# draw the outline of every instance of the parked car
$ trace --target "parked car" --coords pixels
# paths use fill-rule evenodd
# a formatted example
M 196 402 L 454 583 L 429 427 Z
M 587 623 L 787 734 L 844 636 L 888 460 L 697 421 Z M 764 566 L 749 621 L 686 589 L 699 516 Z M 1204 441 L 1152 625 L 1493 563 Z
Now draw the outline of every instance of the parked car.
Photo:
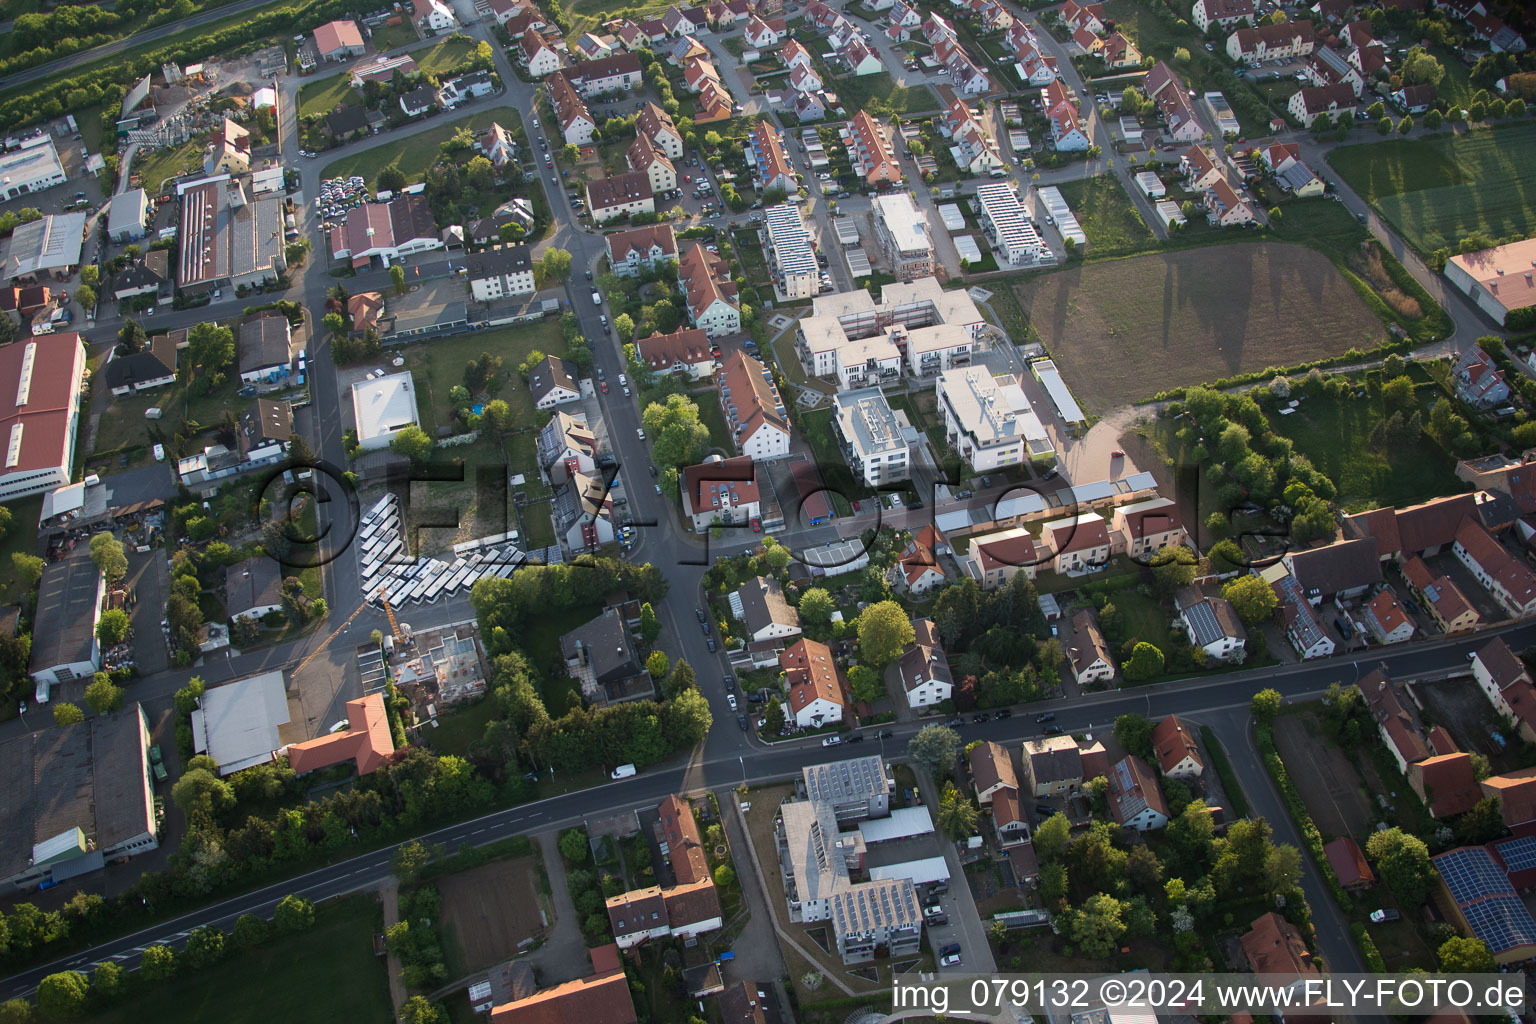
M 1399 920 L 1401 915 L 1398 910 L 1391 908 L 1383 908 L 1372 911 L 1370 915 L 1370 920 L 1374 923 L 1384 923 Z
M 749 723 L 746 715 L 738 713 L 736 716 L 736 720 L 739 727 L 742 731 L 749 731 Z
M 1051 725 L 1047 725 L 1043 730 L 1044 735 L 1052 736 L 1062 734 L 1062 730 L 1059 726 Z
M 1048 712 L 1037 715 L 1035 720 L 1037 724 L 1041 724 L 1055 720 L 1057 716 L 1055 712 Z
M 877 731 L 876 737 L 881 739 L 892 738 L 894 735 L 894 730 L 887 728 Z
M 946 967 L 960 965 L 961 959 L 960 953 L 943 956 L 940 961 L 940 965 Z
M 950 943 L 943 946 L 939 951 L 941 956 L 958 956 L 962 950 L 958 943 Z
M 821 745 L 825 748 L 842 744 L 842 736 L 834 734 L 824 738 Z

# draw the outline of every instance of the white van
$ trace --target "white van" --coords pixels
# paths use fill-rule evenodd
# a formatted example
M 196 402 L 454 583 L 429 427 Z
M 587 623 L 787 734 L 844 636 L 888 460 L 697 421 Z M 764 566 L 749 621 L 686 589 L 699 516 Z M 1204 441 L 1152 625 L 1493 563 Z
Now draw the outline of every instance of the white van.
M 615 780 L 631 777 L 637 774 L 636 764 L 630 763 L 615 768 L 611 773 L 611 778 Z

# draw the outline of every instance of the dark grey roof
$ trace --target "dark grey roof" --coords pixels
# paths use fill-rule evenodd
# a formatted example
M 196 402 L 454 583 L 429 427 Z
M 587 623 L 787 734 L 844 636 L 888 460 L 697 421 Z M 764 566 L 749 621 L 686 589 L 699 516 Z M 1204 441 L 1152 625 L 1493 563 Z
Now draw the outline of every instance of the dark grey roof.
M 285 317 L 278 315 L 249 320 L 239 325 L 238 356 L 239 368 L 242 373 L 269 367 L 287 365 L 292 361 L 291 338 L 288 322 Z
M 95 850 L 101 851 L 154 829 L 154 810 L 147 797 L 148 788 L 144 722 L 140 705 L 136 704 L 78 725 L 52 728 L 19 736 L 0 744 L 0 818 L 6 825 L 0 832 L 0 878 L 10 878 L 31 866 L 34 845 L 79 827 Z
M 411 110 L 423 110 L 433 108 L 436 104 L 436 95 L 435 90 L 428 86 L 421 86 L 403 95 L 402 101 L 405 108 Z
M 614 608 L 607 608 L 601 615 L 565 634 L 560 639 L 562 654 L 568 660 L 576 659 L 578 643 L 592 668 L 595 679 L 600 683 L 616 680 L 635 674 L 638 670 L 622 618 Z
M 35 673 L 61 665 L 91 661 L 94 648 L 94 631 L 102 576 L 90 557 L 88 544 L 80 542 L 64 558 L 45 566 L 40 582 L 35 622 L 47 624 L 47 628 L 34 631 L 30 663 L 31 671 Z
M 169 367 L 164 360 L 166 346 L 159 346 L 162 351 L 158 354 L 148 347 L 136 353 L 115 356 L 106 364 L 105 375 L 109 388 L 130 387 L 143 382 L 160 379 L 176 373 L 174 355 Z M 170 352 L 175 353 L 172 346 Z
M 326 126 L 332 134 L 338 137 L 345 137 L 366 127 L 369 123 L 365 109 L 359 106 L 344 106 L 326 115 Z
M 113 280 L 114 293 L 153 285 L 157 287 L 166 281 L 166 276 L 142 261 L 131 265 L 114 275 Z
M 471 281 L 529 271 L 532 267 L 530 246 L 525 245 L 504 245 L 466 256 L 465 261 L 467 275 Z
M 530 392 L 536 404 L 557 387 L 563 388 L 578 395 L 580 390 L 575 378 L 576 370 L 575 365 L 569 361 L 551 356 L 547 357 L 535 366 L 530 373 L 529 380 Z
M 801 628 L 797 610 L 789 605 L 777 581 L 763 577 L 758 577 L 744 583 L 738 592 L 743 607 L 746 627 L 751 634 L 775 624 Z
M 251 609 L 279 605 L 283 575 L 280 564 L 271 557 L 257 557 L 226 567 L 225 574 L 226 610 L 231 617 L 239 615 Z
M 1369 537 L 1355 540 L 1341 541 L 1322 547 L 1293 553 L 1288 556 L 1292 572 L 1307 599 L 1321 596 L 1324 600 L 1339 592 L 1366 587 L 1382 580 L 1377 542 Z

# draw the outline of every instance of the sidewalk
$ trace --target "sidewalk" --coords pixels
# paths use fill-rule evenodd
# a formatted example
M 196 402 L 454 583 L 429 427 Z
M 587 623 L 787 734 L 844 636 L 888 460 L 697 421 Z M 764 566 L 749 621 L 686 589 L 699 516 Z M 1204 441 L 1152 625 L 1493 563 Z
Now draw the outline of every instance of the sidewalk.
M 558 847 L 558 832 L 546 831 L 537 836 L 550 887 L 555 920 L 548 940 L 526 958 L 538 970 L 540 986 L 547 987 L 583 976 L 588 968 L 585 944 L 567 884 L 566 870 Z
M 393 925 L 400 921 L 398 883 L 395 877 L 391 877 L 379 887 L 383 909 L 383 926 L 386 934 Z M 387 969 L 391 1001 L 396 1015 L 407 999 L 407 994 L 402 977 L 403 966 L 392 952 L 387 954 Z

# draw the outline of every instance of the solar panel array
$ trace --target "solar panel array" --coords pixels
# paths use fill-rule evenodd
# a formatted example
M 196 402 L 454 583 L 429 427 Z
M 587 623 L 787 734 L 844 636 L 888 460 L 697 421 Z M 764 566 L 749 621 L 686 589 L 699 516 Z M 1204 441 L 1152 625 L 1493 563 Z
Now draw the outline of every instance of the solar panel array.
M 1511 873 L 1536 868 L 1536 837 L 1521 837 L 1494 844 L 1496 852 Z
M 1507 875 L 1485 847 L 1464 847 L 1432 858 L 1447 888 L 1475 936 L 1483 940 L 1495 955 L 1524 945 L 1536 945 L 1536 922 L 1519 898 Z M 1536 849 L 1511 851 L 1518 861 L 1523 854 L 1531 856 L 1536 864 Z M 1516 846 L 1523 841 L 1516 840 L 1504 845 Z

